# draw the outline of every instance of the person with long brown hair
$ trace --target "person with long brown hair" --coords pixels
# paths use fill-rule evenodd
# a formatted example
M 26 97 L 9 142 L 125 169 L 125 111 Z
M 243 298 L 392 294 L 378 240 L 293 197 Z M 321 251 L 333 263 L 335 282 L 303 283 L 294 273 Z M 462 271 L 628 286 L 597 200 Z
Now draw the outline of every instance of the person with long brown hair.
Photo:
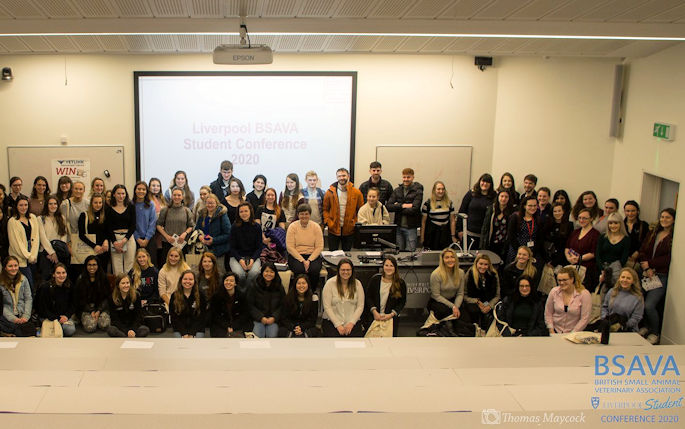
M 198 266 L 198 286 L 201 292 L 205 294 L 206 297 L 212 297 L 220 287 L 220 276 L 216 256 L 210 252 L 204 252 L 201 256 L 199 265 Z
M 512 200 L 509 192 L 505 190 L 498 192 L 496 201 L 486 209 L 485 216 L 481 232 L 480 250 L 489 250 L 497 254 L 503 260 L 505 260 L 508 252 L 508 224 L 510 216 L 513 214 L 514 208 Z
M 109 251 L 110 246 L 109 231 L 105 207 L 104 198 L 102 194 L 94 194 L 86 211 L 80 214 L 78 222 L 78 231 L 80 240 L 92 248 L 102 269 L 106 272 L 110 260 Z M 95 235 L 95 241 L 92 241 L 89 236 Z
M 368 327 L 374 320 L 381 321 L 392 320 L 393 326 L 393 336 L 397 336 L 399 331 L 399 316 L 406 304 L 407 290 L 405 281 L 400 276 L 397 261 L 392 255 L 387 255 L 383 258 L 382 267 L 382 272 L 373 276 L 370 281 L 366 289 L 365 296 L 365 325 Z
M 72 179 L 68 176 L 61 176 L 58 181 L 57 188 L 55 195 L 58 200 L 58 207 L 62 201 L 71 197 L 71 193 L 73 184 Z
M 467 234 L 469 241 L 473 240 L 473 248 L 476 249 L 480 247 L 480 236 L 483 223 L 485 220 L 485 213 L 489 205 L 493 204 L 496 197 L 496 193 L 494 189 L 493 178 L 489 173 L 484 173 L 468 192 L 463 197 L 458 213 L 462 213 L 467 215 Z M 457 222 L 457 231 L 458 239 L 462 240 L 463 230 L 462 225 L 464 220 L 460 217 Z
M 42 213 L 47 199 L 51 194 L 49 185 L 46 178 L 43 176 L 37 176 L 34 180 L 32 190 L 29 199 L 29 211 L 34 215 L 38 216 Z
M 657 276 L 662 286 L 647 291 L 645 295 L 645 316 L 646 326 L 640 332 L 650 343 L 655 344 L 659 342 L 660 324 L 662 314 L 659 310 L 659 306 L 666 293 L 668 274 L 670 267 L 674 225 L 676 212 L 672 207 L 661 210 L 657 227 L 644 242 L 639 252 L 638 259 L 643 276 L 649 278 Z
M 297 219 L 296 209 L 301 204 L 305 202 L 301 189 L 299 178 L 297 174 L 292 173 L 287 175 L 285 182 L 285 187 L 284 191 L 280 193 L 278 203 L 285 216 L 286 220 L 285 228 L 286 228 Z
M 595 255 L 600 234 L 592 225 L 592 217 L 591 210 L 587 208 L 582 208 L 578 213 L 577 222 L 580 227 L 571 232 L 566 245 L 565 252 L 567 263 L 571 265 L 582 265 L 586 270 L 585 276 L 583 283 L 591 293 L 597 284 L 599 275 L 597 268 Z
M 261 227 L 254 221 L 254 217 L 252 205 L 245 201 L 238 206 L 238 217 L 235 221 L 231 230 L 230 239 L 230 260 L 229 264 L 231 271 L 238 275 L 239 280 L 243 287 L 248 289 L 252 287 L 261 270 L 260 254 L 262 249 L 262 238 Z
M 574 222 L 574 226 L 577 228 L 581 227 L 578 217 L 583 209 L 587 210 L 590 218 L 590 224 L 594 225 L 604 213 L 599 207 L 596 194 L 592 191 L 588 190 L 580 194 L 571 211 L 571 217 Z
M 183 195 L 182 202 L 184 206 L 190 210 L 194 207 L 195 198 L 194 194 L 190 188 L 187 177 L 185 171 L 180 170 L 175 172 L 174 177 L 171 182 L 167 190 L 165 191 L 164 196 L 167 201 L 172 201 L 172 194 L 173 190 L 178 188 L 182 191 Z
M 8 221 L 7 226 L 7 230 L 9 245 L 9 254 L 16 257 L 23 275 L 26 276 L 35 296 L 35 289 L 39 281 L 37 274 L 37 264 L 40 244 L 44 245 L 49 255 L 55 253 L 45 235 L 42 225 L 35 215 L 29 212 L 28 197 L 20 195 L 17 199 L 13 215 Z
M 110 296 L 108 305 L 110 310 L 111 322 L 107 332 L 110 337 L 126 337 L 130 338 L 139 337 L 146 337 L 150 331 L 148 327 L 143 324 L 143 312 L 140 300 L 137 291 L 131 284 L 131 280 L 127 274 L 118 274 L 114 282 L 115 286 Z
M 364 289 L 360 281 L 354 276 L 354 267 L 350 259 L 342 258 L 337 265 L 337 274 L 325 283 L 322 294 L 323 306 L 324 310 L 322 324 L 323 336 L 330 337 L 361 337 L 363 333 L 361 318 L 364 309 L 365 299 Z
M 180 276 L 176 290 L 171 296 L 169 308 L 171 323 L 174 333 L 174 337 L 181 338 L 201 338 L 205 336 L 205 314 L 207 306 L 205 295 L 201 293 L 198 287 L 195 275 L 191 270 L 186 270 Z
M 321 337 L 321 331 L 316 325 L 318 314 L 318 298 L 313 293 L 310 287 L 308 278 L 305 274 L 300 274 L 295 277 L 283 301 L 282 318 L 282 322 L 279 328 L 279 337 L 300 338 Z
M 261 225 L 262 231 L 262 240 L 265 245 L 270 244 L 270 239 L 266 237 L 265 233 L 268 230 L 278 227 L 285 230 L 286 223 L 285 214 L 277 203 L 277 193 L 275 189 L 271 188 L 267 188 L 264 192 L 264 205 L 258 207 L 255 212 L 255 222 Z
M 75 332 L 75 325 L 72 319 L 75 313 L 75 306 L 71 282 L 67 277 L 67 270 L 65 264 L 59 263 L 54 267 L 51 279 L 40 286 L 37 291 L 36 296 L 36 312 L 43 323 L 42 331 L 45 332 L 46 325 L 61 326 L 62 334 L 56 336 L 72 337 Z
M 0 291 L 2 295 L 2 311 L 0 314 L 0 332 L 6 335 L 15 336 L 34 336 L 36 332 L 36 328 L 31 319 L 33 304 L 32 296 L 30 286 L 26 277 L 21 274 L 17 258 L 13 256 L 9 256 L 4 259 L 2 269 L 0 273 Z
M 247 294 L 247 298 L 250 310 L 250 314 L 253 321 L 253 333 L 260 338 L 274 338 L 278 336 L 279 324 L 281 320 L 283 299 L 285 295 L 280 276 L 277 271 L 276 267 L 271 263 L 266 263 L 262 265 L 261 274 L 257 279 L 254 287 L 248 290 Z
M 233 273 L 229 272 L 224 275 L 221 285 L 211 297 L 209 304 L 210 317 L 209 324 L 210 333 L 211 337 L 225 338 L 226 337 L 235 337 L 240 338 L 244 337 L 244 333 L 252 330 L 252 325 L 249 312 L 248 303 L 245 294 L 239 290 L 237 276 Z
M 100 265 L 98 257 L 94 255 L 90 255 L 85 260 L 83 271 L 77 280 L 74 288 L 76 317 L 81 323 L 83 330 L 88 333 L 93 333 L 97 329 L 106 330 L 110 324 L 110 316 L 107 304 L 110 293 L 110 285 L 106 274 Z
M 135 206 L 131 203 L 127 189 L 124 185 L 118 184 L 113 188 L 109 206 L 106 207 L 107 215 L 108 234 L 110 242 L 112 271 L 115 275 L 126 273 L 132 269 L 135 258 L 135 252 L 137 247 L 136 241 L 133 237 L 137 227 L 136 222 L 137 214 Z
M 59 210 L 59 205 L 57 196 L 48 196 L 44 205 L 42 214 L 38 217 L 40 222 L 45 236 L 45 243 L 41 243 L 41 247 L 38 260 L 39 276 L 43 279 L 47 278 L 52 271 L 53 265 L 58 262 L 62 262 L 66 265 L 70 264 L 71 256 L 68 224 Z M 46 243 L 50 243 L 50 248 L 46 247 Z

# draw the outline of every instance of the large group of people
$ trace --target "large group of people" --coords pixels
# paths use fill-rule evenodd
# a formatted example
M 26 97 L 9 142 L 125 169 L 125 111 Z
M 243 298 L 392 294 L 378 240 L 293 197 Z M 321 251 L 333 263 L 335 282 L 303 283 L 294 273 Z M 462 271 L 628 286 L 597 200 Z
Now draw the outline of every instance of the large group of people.
M 441 251 L 438 266 L 430 277 L 430 298 L 426 308 L 436 320 L 485 331 L 494 323 L 506 323 L 516 335 L 542 335 L 598 328 L 597 320 L 591 320 L 593 293 L 604 298 L 599 319 L 610 320 L 613 329 L 641 332 L 652 344 L 658 342 L 671 253 L 675 209 L 663 209 L 654 229 L 639 218 L 639 204 L 631 200 L 624 203 L 622 217 L 618 200 L 608 199 L 601 210 L 594 191 L 583 192 L 573 206 L 566 191 L 537 186 L 537 177 L 529 173 L 519 194 L 512 173 L 503 174 L 497 188 L 490 174 L 483 174 L 455 207 L 443 181 L 436 181 L 427 199 L 411 168 L 402 170 L 402 183 L 395 188 L 381 177 L 381 163 L 371 162 L 369 179 L 356 188 L 346 168 L 337 169 L 335 182 L 322 190 L 316 171 L 307 171 L 303 185 L 296 174 L 288 174 L 282 192 L 268 186 L 266 175 L 256 175 L 248 194 L 242 181 L 233 175 L 233 163 L 223 160 L 216 180 L 200 188 L 197 201 L 184 171 L 177 171 L 166 190 L 158 178 L 135 183 L 132 194 L 121 183 L 108 190 L 100 177 L 92 179 L 88 196 L 84 182 L 61 177 L 54 195 L 45 176 L 36 176 L 29 196 L 22 194 L 23 179 L 11 177 L 8 191 L 1 185 L 0 255 L 3 259 L 0 283 L 3 299 L 0 329 L 4 335 L 72 336 L 78 324 L 86 334 L 100 329 L 112 336 L 142 337 L 152 332 L 148 325 L 162 312 L 178 337 L 204 337 L 206 328 L 214 337 L 235 337 L 250 332 L 259 337 L 359 336 L 391 321 L 393 334 L 398 336 L 399 316 L 406 302 L 407 288 L 394 257 L 385 255 L 378 274 L 362 285 L 349 258 L 341 260 L 334 275 L 319 290 L 326 230 L 329 250 L 351 251 L 356 224 L 397 224 L 396 244 L 403 250 L 429 249 Z M 453 247 L 463 241 L 480 252 L 464 271 Z M 292 281 L 284 286 L 278 271 L 287 268 L 292 272 Z M 196 270 L 186 262 L 186 254 L 193 254 Z M 494 266 L 492 253 L 504 262 Z M 316 322 L 322 308 L 321 328 Z

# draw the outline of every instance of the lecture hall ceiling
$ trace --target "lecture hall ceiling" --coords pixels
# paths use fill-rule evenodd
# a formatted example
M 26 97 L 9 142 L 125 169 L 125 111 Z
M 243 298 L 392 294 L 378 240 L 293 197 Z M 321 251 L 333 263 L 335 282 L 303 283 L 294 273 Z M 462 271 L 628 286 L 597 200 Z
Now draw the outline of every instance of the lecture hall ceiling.
M 588 36 L 685 38 L 685 0 L 0 0 L 0 54 L 102 53 L 113 54 L 209 53 L 219 43 L 238 43 L 238 35 L 219 34 L 237 32 L 241 7 L 245 11 L 252 43 L 269 44 L 277 53 L 372 53 L 493 55 L 578 56 L 618 58 L 645 56 L 681 42 L 672 40 L 576 39 L 547 38 L 551 36 Z

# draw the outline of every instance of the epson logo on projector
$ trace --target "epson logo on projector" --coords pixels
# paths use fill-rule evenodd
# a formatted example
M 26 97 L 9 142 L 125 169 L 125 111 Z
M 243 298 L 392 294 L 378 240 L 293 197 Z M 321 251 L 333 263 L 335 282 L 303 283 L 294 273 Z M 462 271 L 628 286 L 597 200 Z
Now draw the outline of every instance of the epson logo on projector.
M 233 60 L 236 61 L 253 61 L 255 60 L 255 56 L 253 55 L 233 55 Z

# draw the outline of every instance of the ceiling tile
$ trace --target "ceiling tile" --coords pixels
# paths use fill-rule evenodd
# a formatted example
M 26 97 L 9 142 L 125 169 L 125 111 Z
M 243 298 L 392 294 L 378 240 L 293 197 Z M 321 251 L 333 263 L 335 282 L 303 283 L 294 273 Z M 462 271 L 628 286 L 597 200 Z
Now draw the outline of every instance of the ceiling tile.
M 298 49 L 299 51 L 318 52 L 322 52 L 324 46 L 327 41 L 327 36 L 321 36 L 311 35 L 302 37 L 302 41 Z
M 107 36 L 100 36 L 98 39 L 105 51 L 110 52 L 123 52 L 128 50 L 130 48 L 126 38 L 131 36 L 125 36 L 109 35 Z
M 497 0 L 463 0 L 450 7 L 439 17 L 444 18 L 469 19 L 475 15 L 480 10 L 495 2 Z
M 433 38 L 431 37 L 409 37 L 397 48 L 396 52 L 411 52 L 413 53 L 421 51 L 424 46 Z
M 399 18 L 403 16 L 416 1 L 416 0 L 411 1 L 403 0 L 381 0 L 376 7 L 369 14 L 369 18 Z
M 439 53 L 445 50 L 454 40 L 453 38 L 443 37 L 435 37 L 426 44 L 421 50 L 421 52 L 430 53 Z
M 81 16 L 69 3 L 64 0 L 42 0 L 44 1 L 35 2 L 36 6 L 42 10 L 48 17 L 53 18 L 80 18 Z
M 5 53 L 9 52 L 4 46 L 3 44 L 2 46 L 2 40 L 0 40 L 0 53 Z
M 508 53 L 510 54 L 514 52 L 519 49 L 527 43 L 528 43 L 528 39 L 514 38 L 507 38 L 502 40 L 498 46 L 493 49 L 493 53 Z
M 548 14 L 543 17 L 542 20 L 558 21 L 571 21 L 580 16 L 592 10 L 596 9 L 609 2 L 611 0 L 573 0 Z
M 504 19 L 514 12 L 527 4 L 531 0 L 497 0 L 478 12 L 473 17 L 473 19 L 492 20 L 500 20 Z
M 195 51 L 195 52 L 199 50 L 199 37 L 196 35 L 176 35 L 176 43 L 178 47 L 179 51 L 186 51 L 191 52 Z
M 614 0 L 588 13 L 584 14 L 577 19 L 579 21 L 586 21 L 591 22 L 606 21 L 633 8 L 645 3 L 648 0 Z
M 539 20 L 546 15 L 561 8 L 570 2 L 570 0 L 535 0 L 511 14 L 507 19 L 524 20 Z
M 380 38 L 379 36 L 359 36 L 351 45 L 348 50 L 354 52 L 370 52 L 375 44 L 379 42 Z
M 133 0 L 114 0 L 114 4 L 119 10 L 120 16 L 132 18 L 133 17 L 153 17 L 152 13 L 148 5 L 147 1 Z
M 83 17 L 90 18 L 112 18 L 118 16 L 114 8 L 110 7 L 111 2 L 107 0 L 70 0 L 74 6 Z
M 46 41 L 45 37 L 41 36 L 24 36 L 20 39 L 34 52 L 55 52 L 54 48 Z
M 240 5 L 244 3 L 246 16 L 253 16 L 251 17 L 261 16 L 264 1 L 269 1 L 267 0 L 252 0 L 245 3 L 244 0 L 222 0 L 225 8 L 225 16 L 230 17 L 236 17 L 240 16 Z
M 494 50 L 499 46 L 504 43 L 505 40 L 502 38 L 482 38 L 484 39 L 479 39 L 479 41 L 471 46 L 470 51 L 481 52 L 486 52 L 484 53 L 490 52 Z
M 515 51 L 515 53 L 520 54 L 538 54 L 547 50 L 553 45 L 554 40 L 546 39 L 529 39 L 526 44 L 525 44 Z
M 32 3 L 26 0 L 0 0 L 0 6 L 5 9 L 10 16 L 17 18 L 31 19 L 39 18 L 43 18 L 46 16 L 38 10 Z M 13 49 L 8 49 L 11 51 Z
M 262 16 L 267 17 L 292 17 L 296 16 L 296 9 L 298 1 L 294 0 L 268 0 L 265 4 L 262 12 Z
M 453 42 L 446 48 L 445 52 L 466 52 L 470 47 L 482 39 L 478 38 L 455 38 Z
M 275 36 L 253 35 L 255 36 L 251 36 L 251 43 L 256 44 L 261 44 L 269 46 L 273 45 L 275 41 L 276 37 L 277 36 Z
M 330 36 L 327 41 L 325 47 L 325 51 L 340 52 L 347 51 L 350 46 L 357 40 L 357 36 Z
M 10 36 L 12 37 L 4 37 L 0 38 L 0 43 L 10 52 L 20 53 L 25 52 L 30 52 L 30 48 L 18 37 Z
M 685 3 L 680 6 L 668 10 L 659 14 L 650 17 L 645 20 L 645 22 L 664 22 L 668 23 L 680 21 L 681 23 L 685 16 Z
M 621 14 L 614 17 L 609 21 L 616 22 L 640 22 L 645 20 L 648 18 L 682 5 L 683 5 L 683 0 L 652 0 L 652 1 Z
M 175 38 L 171 35 L 150 35 L 146 36 L 149 43 L 154 51 L 176 51 L 177 47 L 175 44 Z
M 456 0 L 421 0 L 403 16 L 406 18 L 419 18 L 430 19 L 435 18 L 442 14 L 448 7 L 456 3 Z
M 150 46 L 146 37 L 139 35 L 135 35 L 133 36 L 125 36 L 125 40 L 129 47 L 129 51 L 136 52 L 150 52 L 151 50 Z
M 192 17 L 203 18 L 223 18 L 225 13 L 222 0 L 192 0 L 188 8 L 189 15 Z
M 301 36 L 293 35 L 285 35 L 279 37 L 276 43 L 277 50 L 282 51 L 297 51 L 302 38 Z
M 367 17 L 370 10 L 377 4 L 378 0 L 346 0 L 340 2 L 336 11 L 335 12 L 334 17 L 347 18 L 360 18 Z
M 59 52 L 77 52 L 78 48 L 71 39 L 70 37 L 66 36 L 52 36 L 45 38 L 51 46 L 52 45 L 55 50 Z
M 102 52 L 103 50 L 102 46 L 98 43 L 98 39 L 94 36 L 78 35 L 80 36 L 70 36 L 72 40 L 78 48 L 80 52 Z
M 210 51 L 219 45 L 224 43 L 219 35 L 199 35 L 200 46 L 202 51 Z
M 188 17 L 190 14 L 186 7 L 187 3 L 182 0 L 149 0 L 152 12 L 155 16 L 160 17 Z
M 297 17 L 328 17 L 332 16 L 335 8 L 335 0 L 307 0 L 302 2 L 299 10 L 297 13 Z

